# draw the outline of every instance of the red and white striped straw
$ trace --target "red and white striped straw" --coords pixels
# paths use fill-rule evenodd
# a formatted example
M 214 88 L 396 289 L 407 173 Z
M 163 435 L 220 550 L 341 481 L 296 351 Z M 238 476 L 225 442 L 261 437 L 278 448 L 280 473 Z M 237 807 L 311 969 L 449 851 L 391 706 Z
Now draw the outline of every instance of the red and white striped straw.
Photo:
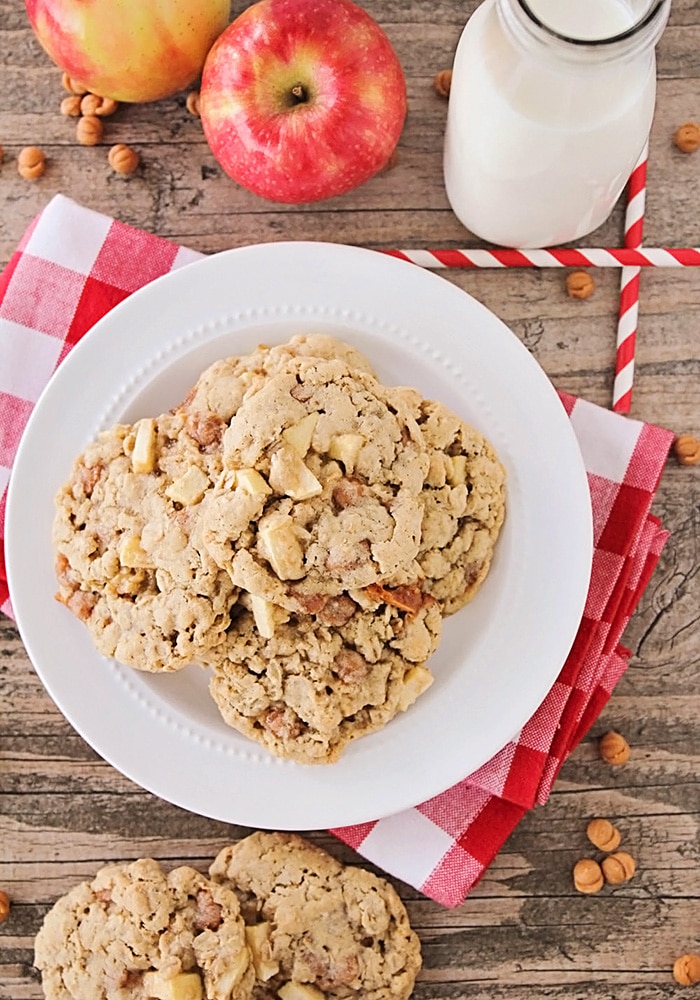
M 700 266 L 700 248 L 599 248 L 528 250 L 502 249 L 388 249 L 381 252 L 426 268 L 438 269 L 447 268 L 475 269 L 486 268 L 610 267 L 690 267 Z
M 639 266 L 623 266 L 621 274 L 620 293 L 616 348 L 615 378 L 613 387 L 612 408 L 616 413 L 630 413 L 634 375 L 636 340 L 638 323 L 640 270 Z M 626 248 L 641 248 L 645 207 L 648 146 L 646 145 L 628 181 L 624 242 Z

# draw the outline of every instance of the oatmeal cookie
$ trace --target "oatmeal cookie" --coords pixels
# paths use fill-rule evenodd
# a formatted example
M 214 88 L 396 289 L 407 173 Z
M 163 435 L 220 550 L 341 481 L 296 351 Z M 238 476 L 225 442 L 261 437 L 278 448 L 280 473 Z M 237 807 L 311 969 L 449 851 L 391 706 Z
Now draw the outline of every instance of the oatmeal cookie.
M 35 940 L 35 964 L 41 971 L 43 988 L 47 1000 L 145 1000 L 152 997 L 167 1000 L 249 1000 L 255 980 L 238 899 L 232 888 L 211 880 L 190 867 L 179 867 L 166 874 L 156 860 L 142 859 L 129 864 L 108 866 L 100 870 L 92 881 L 81 883 L 59 900 L 47 914 Z
M 417 561 L 424 575 L 424 589 L 438 600 L 445 615 L 453 614 L 471 600 L 487 576 L 505 515 L 505 470 L 493 448 L 483 435 L 440 402 L 424 399 L 419 405 L 418 422 L 430 454 L 430 463 L 422 494 L 424 513 Z
M 209 689 L 225 721 L 278 756 L 308 764 L 327 764 L 336 761 L 350 741 L 382 728 L 399 712 L 407 709 L 434 680 L 425 663 L 438 645 L 443 620 L 436 601 L 416 588 L 401 588 L 404 608 L 396 607 L 394 594 L 379 588 L 355 594 L 356 601 L 347 594 L 327 598 L 314 616 L 288 613 L 284 621 L 275 622 L 266 637 L 251 612 L 239 606 L 226 643 L 210 660 L 213 670 Z
M 202 535 L 210 553 L 219 566 L 228 570 L 235 585 L 269 602 L 292 611 L 308 611 L 304 600 L 388 580 L 400 569 L 409 569 L 418 552 L 423 511 L 419 498 L 429 463 L 428 451 L 416 422 L 401 398 L 368 375 L 348 368 L 346 362 L 296 358 L 245 399 L 230 422 L 223 441 L 224 473 L 218 486 L 208 494 L 202 508 Z
M 53 534 L 60 600 L 86 624 L 100 653 L 146 671 L 174 671 L 197 659 L 203 649 L 209 649 L 221 639 L 230 622 L 229 614 L 237 592 L 228 574 L 219 568 L 199 541 L 196 513 L 201 500 L 221 472 L 221 440 L 205 443 L 191 432 L 186 412 L 178 411 L 129 425 L 119 425 L 99 435 L 77 460 L 69 479 L 57 494 Z
M 278 996 L 292 1000 L 352 1000 L 407 1000 L 421 966 L 420 941 L 411 927 L 405 907 L 389 882 L 363 869 L 342 864 L 324 850 L 293 834 L 257 832 L 220 852 L 209 870 L 213 880 L 231 886 L 239 896 L 256 973 L 254 1000 L 265 1000 Z
M 197 414 L 201 414 L 202 423 L 220 436 L 223 428 L 237 411 L 245 396 L 261 387 L 267 378 L 285 369 L 289 361 L 296 358 L 309 357 L 328 360 L 341 360 L 350 368 L 374 377 L 374 371 L 368 360 L 354 347 L 328 334 L 315 333 L 291 337 L 289 342 L 270 347 L 262 344 L 248 354 L 228 357 L 214 362 L 199 377 L 180 407 L 189 414 L 193 423 Z

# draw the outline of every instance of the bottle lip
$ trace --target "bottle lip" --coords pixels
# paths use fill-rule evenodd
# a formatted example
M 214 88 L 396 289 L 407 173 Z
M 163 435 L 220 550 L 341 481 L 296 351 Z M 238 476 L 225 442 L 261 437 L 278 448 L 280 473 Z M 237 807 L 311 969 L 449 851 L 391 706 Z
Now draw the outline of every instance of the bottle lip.
M 599 39 L 583 39 L 574 37 L 558 31 L 547 24 L 533 11 L 528 0 L 517 0 L 517 3 L 530 21 L 549 36 L 558 40 L 577 47 L 582 50 L 604 50 L 634 38 L 654 23 L 665 10 L 667 15 L 670 8 L 670 0 L 658 0 L 650 5 L 646 13 L 630 27 L 619 33 Z M 660 30 L 665 24 L 665 18 L 661 17 Z

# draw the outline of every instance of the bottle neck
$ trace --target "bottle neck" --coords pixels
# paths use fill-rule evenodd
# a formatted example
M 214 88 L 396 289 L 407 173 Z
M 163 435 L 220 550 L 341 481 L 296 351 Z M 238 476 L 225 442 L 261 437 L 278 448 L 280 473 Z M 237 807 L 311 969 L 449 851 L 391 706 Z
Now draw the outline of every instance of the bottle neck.
M 542 58 L 548 57 L 580 64 L 597 64 L 629 60 L 638 55 L 652 52 L 663 32 L 670 14 L 671 0 L 630 0 L 626 3 L 615 0 L 596 0 L 595 6 L 587 7 L 587 18 L 585 22 L 578 22 L 567 17 L 568 4 L 559 0 L 495 0 L 498 15 L 505 31 L 514 45 Z M 597 25 L 593 7 L 597 8 L 600 19 Z M 580 4 L 582 0 L 572 0 Z

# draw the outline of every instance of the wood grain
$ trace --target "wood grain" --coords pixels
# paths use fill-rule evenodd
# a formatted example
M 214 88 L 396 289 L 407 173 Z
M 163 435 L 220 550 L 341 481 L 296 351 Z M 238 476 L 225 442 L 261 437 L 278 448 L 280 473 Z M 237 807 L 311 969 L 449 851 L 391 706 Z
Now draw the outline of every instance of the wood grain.
M 670 458 L 653 508 L 671 534 L 658 568 L 625 637 L 632 661 L 603 714 L 567 762 L 546 805 L 528 814 L 464 905 L 446 910 L 396 881 L 423 944 L 424 968 L 415 991 L 416 1000 L 658 1000 L 679 995 L 670 973 L 674 959 L 687 950 L 700 951 L 700 639 L 700 467 L 683 468 Z M 186 93 L 152 105 L 123 107 L 107 122 L 104 145 L 87 149 L 74 142 L 74 121 L 60 116 L 60 72 L 49 63 L 29 29 L 22 0 L 0 0 L 0 145 L 5 149 L 0 174 L 0 267 L 5 265 L 28 223 L 56 192 L 207 253 L 254 242 L 288 239 L 328 240 L 378 248 L 480 245 L 452 216 L 442 185 L 440 152 L 447 105 L 431 88 L 434 73 L 449 66 L 462 25 L 476 4 L 429 0 L 367 0 L 365 7 L 385 26 L 406 70 L 410 109 L 396 167 L 344 197 L 311 207 L 271 206 L 235 186 L 219 169 L 203 138 L 200 123 L 185 110 Z M 0 885 L 12 898 L 11 916 L 0 928 L 0 1000 L 38 1000 L 42 995 L 32 957 L 33 936 L 52 901 L 106 862 L 150 855 L 170 864 L 189 862 L 204 871 L 219 847 L 249 831 L 197 817 L 147 794 L 99 758 L 62 718 L 35 675 L 13 622 L 0 620 Z M 558 386 L 608 407 L 611 397 L 619 275 L 597 271 L 595 296 L 583 304 L 566 298 L 563 271 L 451 272 L 443 276 L 479 299 L 508 323 Z M 700 117 L 700 7 L 695 0 L 674 0 L 671 22 L 658 48 L 659 88 L 650 152 L 645 241 L 648 245 L 697 245 L 700 241 L 700 155 L 682 155 L 671 143 L 677 125 Z M 656 270 L 643 272 L 633 416 L 700 436 L 700 272 Z M 614 819 L 639 868 L 631 882 L 588 898 L 572 890 L 573 863 L 590 852 L 584 829 L 594 815 Z M 596 739 L 609 727 L 625 733 L 634 750 L 629 764 L 615 770 L 597 754 Z M 139 150 L 143 165 L 132 178 L 115 177 L 106 164 L 107 147 L 125 141 Z M 41 145 L 48 157 L 47 173 L 34 183 L 16 175 L 15 157 L 28 144 Z M 619 245 L 623 235 L 622 203 L 586 245 Z M 322 830 L 310 836 L 350 864 L 359 858 Z

